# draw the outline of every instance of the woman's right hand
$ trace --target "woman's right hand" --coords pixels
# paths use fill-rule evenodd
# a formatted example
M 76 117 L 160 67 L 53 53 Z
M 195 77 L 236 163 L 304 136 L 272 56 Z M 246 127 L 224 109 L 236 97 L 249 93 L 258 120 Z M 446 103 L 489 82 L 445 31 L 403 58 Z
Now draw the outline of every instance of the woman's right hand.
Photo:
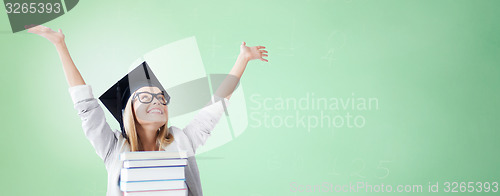
M 69 85 L 71 87 L 79 85 L 86 85 L 81 75 L 75 65 L 70 55 L 64 40 L 65 37 L 60 28 L 57 32 L 47 27 L 39 25 L 30 25 L 25 27 L 29 33 L 33 33 L 41 36 L 45 38 L 55 45 L 54 46 L 57 50 L 61 60 L 66 78 Z
M 40 25 L 26 25 L 25 28 L 29 30 L 28 31 L 29 33 L 33 33 L 41 36 L 45 38 L 55 45 L 63 43 L 65 37 L 60 28 L 57 33 L 56 31 L 55 31 L 50 28 Z

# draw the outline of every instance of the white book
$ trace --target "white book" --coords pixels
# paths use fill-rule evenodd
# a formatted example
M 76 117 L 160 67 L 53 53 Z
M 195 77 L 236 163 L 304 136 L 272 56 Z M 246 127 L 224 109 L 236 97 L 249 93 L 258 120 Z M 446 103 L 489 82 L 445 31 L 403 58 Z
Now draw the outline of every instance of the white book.
M 162 190 L 183 189 L 187 189 L 184 179 L 179 179 L 177 180 L 166 180 L 150 181 L 146 181 L 124 182 L 120 182 L 120 187 L 121 191 L 127 192 L 134 191 L 141 191 Z
M 155 159 L 159 159 L 180 158 L 187 158 L 187 152 L 185 151 L 138 151 L 136 152 L 124 152 L 120 154 L 120 159 L 121 161 L 130 160 L 138 160 Z
M 161 167 L 139 168 L 121 168 L 121 180 L 126 182 L 131 181 L 139 181 L 158 180 L 181 179 L 185 179 L 184 166 L 169 166 L 165 167 Z
M 124 196 L 183 196 L 187 195 L 187 189 L 182 189 L 184 190 L 172 190 L 158 191 L 154 191 L 136 192 L 124 192 Z
M 127 160 L 123 162 L 123 167 L 126 168 L 148 167 L 168 166 L 183 166 L 187 165 L 187 159 L 154 159 L 150 160 Z

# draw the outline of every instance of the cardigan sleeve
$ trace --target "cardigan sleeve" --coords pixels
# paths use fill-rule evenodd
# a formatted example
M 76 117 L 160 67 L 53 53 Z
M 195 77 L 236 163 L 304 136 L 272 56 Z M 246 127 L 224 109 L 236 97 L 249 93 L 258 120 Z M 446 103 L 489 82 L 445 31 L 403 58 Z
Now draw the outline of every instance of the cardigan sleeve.
M 105 162 L 107 162 L 107 159 L 112 152 L 117 143 L 117 139 L 114 133 L 106 121 L 105 117 L 104 112 L 97 100 L 93 97 L 92 89 L 90 85 L 80 85 L 78 86 L 74 86 L 69 88 L 70 95 L 74 104 L 74 108 L 77 110 L 82 122 L 82 127 L 85 135 L 92 145 L 96 151 L 99 157 Z
M 186 135 L 190 141 L 192 146 L 193 152 L 195 153 L 197 148 L 205 144 L 206 141 L 211 134 L 211 132 L 215 127 L 219 120 L 226 110 L 226 109 L 229 104 L 229 100 L 226 98 L 220 99 L 222 98 L 212 97 L 212 102 L 208 105 L 201 109 L 190 122 L 183 130 Z M 215 98 L 219 101 L 214 101 Z

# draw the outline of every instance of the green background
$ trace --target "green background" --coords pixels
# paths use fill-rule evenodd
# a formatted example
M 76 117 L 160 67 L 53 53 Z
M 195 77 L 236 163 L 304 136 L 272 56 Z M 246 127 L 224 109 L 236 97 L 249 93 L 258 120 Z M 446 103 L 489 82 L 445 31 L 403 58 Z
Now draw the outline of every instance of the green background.
M 302 98 L 312 93 L 317 97 L 332 98 L 375 97 L 379 102 L 379 108 L 366 111 L 341 111 L 365 116 L 366 124 L 361 128 L 347 128 L 315 127 L 309 131 L 302 127 L 250 127 L 240 136 L 229 143 L 197 157 L 205 195 L 329 195 L 333 193 L 290 193 L 290 183 L 307 184 L 365 182 L 372 184 L 424 184 L 424 193 L 406 193 L 410 195 L 427 195 L 426 186 L 429 182 L 500 182 L 499 134 L 500 84 L 500 1 L 433 0 L 417 1 L 308 0 L 298 1 L 171 1 L 167 0 L 113 1 L 81 1 L 72 11 L 44 25 L 54 29 L 61 28 L 66 36 L 66 41 L 72 57 L 87 83 L 93 85 L 95 95 L 100 95 L 111 81 L 122 76 L 134 60 L 153 49 L 195 35 L 207 73 L 228 73 L 236 59 L 241 41 L 246 41 L 248 45 L 265 45 L 269 52 L 269 62 L 253 61 L 249 63 L 242 79 L 249 112 L 265 112 L 273 116 L 295 115 L 297 109 L 257 111 L 249 96 L 259 94 L 263 98 Z M 0 10 L 1 81 L 2 127 L 0 150 L 2 156 L 0 184 L 2 195 L 105 195 L 107 176 L 104 165 L 84 135 L 77 112 L 73 108 L 59 58 L 54 47 L 46 40 L 36 35 L 23 32 L 12 34 L 5 9 Z M 357 192 L 344 195 L 385 195 L 390 193 L 371 193 Z M 303 115 L 320 115 L 318 110 L 302 110 Z M 440 183 L 440 192 L 435 194 L 444 194 Z

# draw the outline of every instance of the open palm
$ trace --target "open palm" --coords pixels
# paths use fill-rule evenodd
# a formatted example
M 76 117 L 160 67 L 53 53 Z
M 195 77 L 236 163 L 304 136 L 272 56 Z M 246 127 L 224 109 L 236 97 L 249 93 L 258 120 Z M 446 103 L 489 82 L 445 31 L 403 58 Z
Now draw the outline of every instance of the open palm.
M 50 28 L 40 25 L 28 25 L 30 26 L 25 26 L 29 33 L 33 33 L 41 36 L 45 38 L 51 42 L 51 43 L 55 44 L 63 42 L 65 37 L 60 28 L 57 33 L 56 31 L 55 31 Z
M 241 54 L 248 58 L 248 60 L 260 59 L 262 61 L 268 62 L 268 60 L 263 58 L 263 57 L 267 57 L 268 55 L 264 53 L 268 53 L 268 51 L 264 50 L 262 50 L 266 48 L 263 46 L 258 46 L 248 47 L 244 41 L 240 47 L 240 54 Z

